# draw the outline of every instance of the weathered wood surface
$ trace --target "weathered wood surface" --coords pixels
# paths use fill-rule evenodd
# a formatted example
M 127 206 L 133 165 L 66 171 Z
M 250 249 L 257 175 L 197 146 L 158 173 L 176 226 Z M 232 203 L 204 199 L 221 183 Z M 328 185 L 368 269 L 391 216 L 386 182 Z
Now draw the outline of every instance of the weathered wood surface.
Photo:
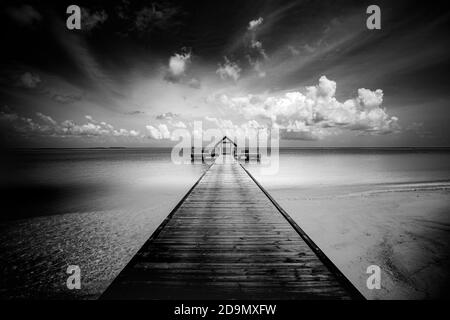
M 348 299 L 361 297 L 351 284 L 332 266 L 313 250 L 299 233 L 243 168 L 233 159 L 229 160 L 224 164 L 215 163 L 209 169 L 133 258 L 102 296 L 103 299 Z

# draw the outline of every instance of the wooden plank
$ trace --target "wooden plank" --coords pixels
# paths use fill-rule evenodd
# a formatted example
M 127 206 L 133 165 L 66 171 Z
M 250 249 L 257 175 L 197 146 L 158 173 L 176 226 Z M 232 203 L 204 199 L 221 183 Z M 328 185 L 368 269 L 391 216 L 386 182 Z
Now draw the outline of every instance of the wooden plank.
M 248 172 L 233 159 L 228 157 L 223 161 L 213 164 L 200 178 L 103 294 L 102 299 L 285 299 L 361 299 L 360 294 L 318 248 L 290 218 Z

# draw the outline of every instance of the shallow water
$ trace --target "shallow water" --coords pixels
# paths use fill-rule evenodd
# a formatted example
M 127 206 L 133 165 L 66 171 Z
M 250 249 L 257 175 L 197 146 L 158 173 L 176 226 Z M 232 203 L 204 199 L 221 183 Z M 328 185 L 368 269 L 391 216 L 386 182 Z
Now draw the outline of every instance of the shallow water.
M 205 165 L 172 165 L 169 149 L 104 149 L 100 150 L 60 149 L 56 150 L 26 150 L 17 152 L 12 159 L 3 166 L 2 182 L 0 186 L 7 210 L 2 210 L 0 228 L 0 258 L 1 262 L 0 297 L 63 298 L 96 298 L 108 285 L 204 171 Z M 80 265 L 82 276 L 82 290 L 69 291 L 65 285 L 67 265 Z
M 391 151 L 366 149 L 356 150 L 318 150 L 286 149 L 280 151 L 279 169 L 276 175 L 264 175 L 261 171 L 261 165 L 255 164 L 248 164 L 247 166 L 263 185 L 268 188 L 303 187 L 338 186 L 419 182 L 428 181 L 439 181 L 450 180 L 450 152 L 438 151 L 405 151 L 395 150 Z

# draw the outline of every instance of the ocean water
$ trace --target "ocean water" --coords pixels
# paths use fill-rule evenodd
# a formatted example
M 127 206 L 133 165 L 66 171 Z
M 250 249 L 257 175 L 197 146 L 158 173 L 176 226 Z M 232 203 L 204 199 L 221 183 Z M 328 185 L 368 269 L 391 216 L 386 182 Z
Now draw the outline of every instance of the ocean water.
M 0 169 L 0 187 L 5 210 L 0 213 L 0 298 L 41 298 L 88 299 L 97 298 L 126 264 L 204 171 L 207 165 L 199 164 L 175 165 L 171 162 L 169 149 L 50 149 L 46 150 L 17 150 L 2 157 Z M 351 186 L 450 180 L 450 153 L 441 151 L 321 150 L 289 150 L 280 151 L 280 168 L 278 174 L 271 176 L 261 175 L 259 164 L 246 164 L 264 187 L 283 200 L 277 190 L 288 189 L 295 194 L 307 190 L 329 188 L 337 190 L 345 186 Z M 79 265 L 82 277 L 82 289 L 73 291 L 67 289 L 65 282 L 68 276 L 65 271 L 69 265 Z M 290 201 L 291 207 L 298 203 Z
M 263 185 L 268 188 L 316 187 L 327 186 L 333 187 L 372 184 L 383 184 L 440 181 L 450 181 L 450 151 L 440 150 L 392 150 L 358 149 L 354 150 L 346 149 L 319 149 L 315 150 L 307 149 L 280 149 L 279 171 L 274 175 L 264 175 L 259 164 L 248 164 L 247 166 Z
M 156 202 L 162 196 L 176 196 L 196 180 L 205 167 L 201 165 L 173 165 L 170 156 L 171 149 L 61 149 L 17 150 L 4 165 L 0 185 L 6 204 L 10 210 L 0 213 L 0 220 L 15 219 L 72 212 L 105 210 L 112 209 L 127 208 L 131 205 L 148 205 Z

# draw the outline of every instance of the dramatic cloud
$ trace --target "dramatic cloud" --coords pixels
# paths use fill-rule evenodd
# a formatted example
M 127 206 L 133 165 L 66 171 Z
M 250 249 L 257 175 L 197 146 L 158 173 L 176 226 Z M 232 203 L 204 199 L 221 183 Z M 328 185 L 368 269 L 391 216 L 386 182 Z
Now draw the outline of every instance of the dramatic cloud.
M 19 86 L 30 89 L 36 88 L 41 82 L 41 77 L 40 79 L 39 75 L 31 73 L 32 72 L 24 72 L 26 73 L 22 74 L 18 80 L 18 86 Z
M 23 25 L 31 25 L 36 22 L 40 21 L 42 18 L 41 14 L 31 6 L 29 5 L 23 5 L 19 7 L 11 7 L 6 9 L 6 13 L 14 20 L 20 24 Z
M 49 116 L 39 112 L 36 114 L 37 120 L 19 115 L 10 111 L 0 111 L 0 120 L 5 126 L 10 128 L 19 134 L 25 136 L 36 136 L 69 137 L 140 137 L 140 131 L 123 129 L 115 129 L 112 125 L 105 122 L 94 120 L 90 115 L 84 116 L 87 122 L 83 124 L 78 124 L 71 120 L 66 120 L 59 123 Z
M 326 135 L 335 133 L 340 130 L 354 130 L 367 133 L 383 134 L 399 131 L 398 118 L 389 116 L 381 106 L 383 99 L 383 93 L 380 89 L 373 91 L 366 89 L 359 89 L 357 98 L 339 102 L 335 97 L 336 83 L 322 75 L 318 85 L 305 88 L 306 93 L 296 92 L 288 92 L 280 96 L 267 96 L 249 95 L 241 97 L 229 97 L 225 95 L 220 96 L 219 100 L 221 104 L 241 114 L 248 119 L 259 119 L 286 131 L 285 138 L 296 139 L 318 139 Z
M 86 8 L 82 8 L 81 11 L 81 22 L 82 30 L 85 30 L 89 31 L 95 28 L 99 25 L 104 23 L 107 20 L 108 16 L 104 10 L 100 11 L 90 11 L 90 10 Z
M 223 65 L 219 63 L 219 67 L 216 71 L 217 74 L 223 79 L 232 79 L 235 81 L 239 80 L 241 69 L 236 63 L 232 62 L 224 56 L 225 62 Z

